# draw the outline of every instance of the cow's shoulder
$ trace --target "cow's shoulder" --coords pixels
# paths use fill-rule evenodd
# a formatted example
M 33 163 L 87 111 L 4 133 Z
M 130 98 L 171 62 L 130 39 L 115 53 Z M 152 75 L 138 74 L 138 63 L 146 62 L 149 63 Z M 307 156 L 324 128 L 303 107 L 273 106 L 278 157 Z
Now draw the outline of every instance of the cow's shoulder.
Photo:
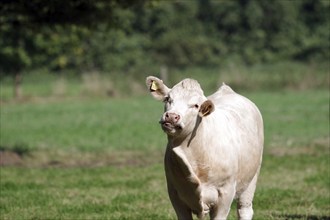
M 211 95 L 207 97 L 209 100 L 213 101 L 216 105 L 220 103 L 222 103 L 220 102 L 230 96 L 237 96 L 238 94 L 229 86 L 224 83 L 223 83 L 217 91 Z
M 218 95 L 224 96 L 222 95 L 236 94 L 232 88 L 224 83 L 220 86 L 220 87 L 216 93 L 218 93 Z

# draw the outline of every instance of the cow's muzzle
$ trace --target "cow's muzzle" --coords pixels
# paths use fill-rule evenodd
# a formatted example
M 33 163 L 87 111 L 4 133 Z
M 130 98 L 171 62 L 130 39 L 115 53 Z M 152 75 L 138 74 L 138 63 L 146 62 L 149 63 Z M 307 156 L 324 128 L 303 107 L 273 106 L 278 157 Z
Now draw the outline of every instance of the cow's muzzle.
M 172 112 L 165 112 L 162 118 L 159 123 L 160 123 L 163 130 L 168 133 L 174 133 L 178 130 L 182 130 L 183 128 L 183 124 L 184 123 L 180 122 L 180 115 Z

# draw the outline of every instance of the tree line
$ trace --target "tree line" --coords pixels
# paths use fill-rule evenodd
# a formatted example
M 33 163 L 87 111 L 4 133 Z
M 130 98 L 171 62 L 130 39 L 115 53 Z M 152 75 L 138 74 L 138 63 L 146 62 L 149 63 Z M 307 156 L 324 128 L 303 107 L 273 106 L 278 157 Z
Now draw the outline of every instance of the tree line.
M 156 0 L 72 0 L 68 1 L 58 0 L 43 1 L 39 0 L 3 0 L 0 4 L 0 76 L 11 75 L 16 76 L 25 71 L 41 68 L 45 68 L 52 71 L 74 70 L 78 72 L 93 70 L 97 70 L 101 72 L 120 72 L 124 73 L 157 66 L 166 65 L 171 67 L 182 68 L 190 66 L 217 66 L 229 61 L 250 64 L 285 60 L 312 61 L 329 61 L 330 0 L 278 0 L 274 1 L 262 0 L 178 0 L 174 1 Z

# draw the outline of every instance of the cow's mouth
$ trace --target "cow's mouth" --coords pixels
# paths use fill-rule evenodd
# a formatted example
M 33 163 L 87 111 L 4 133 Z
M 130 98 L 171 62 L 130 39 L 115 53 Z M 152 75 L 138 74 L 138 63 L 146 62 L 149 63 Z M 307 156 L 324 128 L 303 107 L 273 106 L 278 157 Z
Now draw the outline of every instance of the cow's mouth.
M 167 133 L 173 134 L 174 133 L 179 130 L 182 130 L 183 128 L 184 127 L 180 124 L 174 124 L 170 122 L 166 121 L 160 121 L 161 126 L 163 130 Z

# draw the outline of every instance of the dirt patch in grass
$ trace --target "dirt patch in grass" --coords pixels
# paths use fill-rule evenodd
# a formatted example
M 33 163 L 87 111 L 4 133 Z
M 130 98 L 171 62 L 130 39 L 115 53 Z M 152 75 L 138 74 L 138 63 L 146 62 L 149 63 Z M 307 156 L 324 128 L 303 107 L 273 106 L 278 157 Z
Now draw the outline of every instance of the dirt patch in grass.
M 120 167 L 142 167 L 157 163 L 162 164 L 163 160 L 164 152 L 159 150 L 160 151 L 141 152 L 143 151 L 124 151 L 88 152 L 72 149 L 68 151 L 60 150 L 36 150 L 22 151 L 20 147 L 18 150 L 14 148 L 12 149 L 0 149 L 0 166 L 11 166 L 34 167 L 40 167 L 44 168 L 51 167 L 67 168 L 74 167 L 101 167 L 105 166 Z M 294 146 L 286 147 L 276 146 L 269 148 L 265 148 L 265 154 L 278 157 L 306 155 L 315 156 L 319 156 L 330 152 L 329 139 L 327 138 L 319 138 L 307 146 L 292 147 Z
M 162 163 L 163 161 L 163 152 L 157 151 L 150 152 L 128 151 L 100 152 L 85 152 L 73 150 L 69 152 L 63 151 L 45 151 L 47 150 L 32 151 L 25 156 L 13 151 L 7 150 L 5 151 L 0 151 L 0 166 L 11 166 L 34 167 L 40 167 L 44 168 L 53 167 L 65 168 L 78 167 L 101 167 L 105 166 L 122 167 L 143 167 L 151 164 Z
M 0 166 L 17 166 L 22 164 L 22 158 L 18 153 L 10 151 L 0 151 Z

